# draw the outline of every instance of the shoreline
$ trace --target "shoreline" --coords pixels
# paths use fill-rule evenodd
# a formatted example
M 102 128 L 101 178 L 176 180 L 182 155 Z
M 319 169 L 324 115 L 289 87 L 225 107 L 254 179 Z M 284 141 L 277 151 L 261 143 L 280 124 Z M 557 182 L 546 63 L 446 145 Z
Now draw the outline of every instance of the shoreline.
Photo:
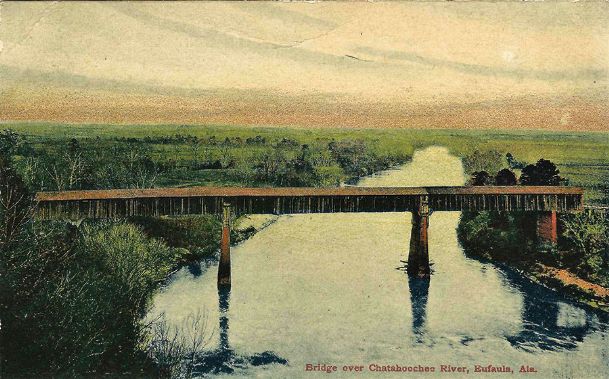
M 481 262 L 493 264 L 502 270 L 509 270 L 527 280 L 559 295 L 569 300 L 589 307 L 609 315 L 609 289 L 583 279 L 579 277 L 567 270 L 545 265 L 540 263 L 529 265 L 524 262 L 516 263 L 499 260 L 493 257 L 471 256 L 468 258 L 477 260 Z
M 527 269 L 520 267 L 515 269 L 524 276 L 532 281 L 573 300 L 609 314 L 609 289 L 583 279 L 579 277 L 567 270 L 549 266 L 538 263 L 536 265 Z

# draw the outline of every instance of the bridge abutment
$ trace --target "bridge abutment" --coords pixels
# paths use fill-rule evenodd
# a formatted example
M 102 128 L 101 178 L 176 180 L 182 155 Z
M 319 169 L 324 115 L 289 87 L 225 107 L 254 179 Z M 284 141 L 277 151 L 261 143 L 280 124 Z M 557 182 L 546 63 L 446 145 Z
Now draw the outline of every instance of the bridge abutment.
M 542 242 L 556 244 L 558 235 L 557 230 L 557 212 L 553 210 L 553 211 L 540 212 L 537 217 L 537 233 L 538 239 Z
M 429 216 L 429 207 L 427 197 L 421 197 L 419 202 L 418 209 L 412 212 L 412 224 L 409 255 L 408 259 L 407 272 L 410 277 L 429 278 L 431 273 L 429 261 L 428 238 Z
M 230 248 L 230 228 L 231 206 L 229 203 L 223 203 L 223 212 L 222 229 L 220 249 L 220 256 L 218 270 L 218 279 L 217 281 L 218 287 L 225 287 L 231 285 L 231 271 Z

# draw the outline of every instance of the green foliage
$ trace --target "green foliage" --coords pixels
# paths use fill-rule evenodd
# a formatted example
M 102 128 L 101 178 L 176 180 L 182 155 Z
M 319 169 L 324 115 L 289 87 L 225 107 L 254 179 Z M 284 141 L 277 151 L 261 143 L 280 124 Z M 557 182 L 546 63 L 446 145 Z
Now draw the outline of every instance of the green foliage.
M 570 249 L 570 257 L 569 262 L 575 272 L 583 277 L 600 284 L 604 286 L 609 286 L 609 220 L 605 211 L 600 211 L 588 210 L 581 213 L 566 215 L 562 217 L 563 233 L 567 243 L 566 249 Z
M 476 150 L 474 152 L 463 157 L 463 163 L 464 171 L 468 174 L 472 174 L 476 172 L 486 171 L 488 173 L 495 173 L 505 166 L 506 162 L 503 155 L 499 152 L 495 150 L 484 151 Z
M 318 186 L 323 187 L 334 187 L 340 185 L 340 182 L 344 179 L 344 175 L 342 169 L 337 165 L 330 166 L 315 166 L 315 175 L 317 182 Z
M 555 163 L 563 176 L 568 177 L 571 185 L 584 187 L 586 191 L 586 202 L 592 204 L 609 204 L 609 140 L 606 133 L 505 130 L 478 130 L 406 129 L 292 128 L 210 125 L 85 125 L 38 123 L 13 123 L 6 126 L 27 138 L 26 150 L 22 148 L 17 160 L 27 159 L 32 156 L 25 150 L 60 152 L 70 139 L 76 138 L 83 149 L 88 150 L 90 144 L 107 151 L 112 145 L 132 143 L 144 146 L 157 166 L 158 175 L 155 185 L 161 186 L 224 185 L 265 184 L 252 182 L 251 168 L 259 154 L 279 148 L 288 154 L 290 158 L 296 155 L 301 144 L 308 144 L 312 151 L 323 151 L 325 156 L 329 153 L 327 146 L 331 141 L 361 140 L 378 159 L 393 161 L 390 165 L 404 162 L 415 150 L 432 145 L 446 146 L 452 153 L 461 157 L 471 155 L 476 151 L 494 151 L 512 154 L 514 169 L 521 169 L 529 162 L 536 162 L 541 156 Z M 231 141 L 230 152 L 235 162 L 234 169 L 219 167 L 216 163 L 222 157 L 221 144 L 227 138 Z M 198 168 L 193 168 L 194 154 L 190 145 L 195 137 L 201 142 L 197 158 Z M 502 161 L 502 167 L 467 168 L 467 174 L 482 170 L 494 173 L 504 166 Z M 316 155 L 314 163 L 315 167 L 330 166 L 337 164 L 332 158 L 330 162 L 321 162 L 321 155 Z M 280 143 L 283 138 L 298 142 L 297 146 L 285 147 Z M 174 172 L 172 164 L 189 167 L 181 173 Z M 30 182 L 23 171 L 19 169 L 26 183 Z
M 96 372 L 120 372 L 146 367 L 140 343 L 146 335 L 146 329 L 141 320 L 147 310 L 153 291 L 181 258 L 181 249 L 168 248 L 164 243 L 146 236 L 140 228 L 125 223 L 113 222 L 87 224 L 58 222 L 34 222 L 31 216 L 31 197 L 19 177 L 4 159 L 0 159 L 0 303 L 1 376 L 11 377 L 15 375 L 36 376 L 42 375 L 61 376 L 92 375 Z
M 562 179 L 559 175 L 559 171 L 554 163 L 545 159 L 539 159 L 535 165 L 528 165 L 522 169 L 522 173 L 520 179 L 522 185 L 559 185 Z
M 535 229 L 534 225 L 535 219 L 530 214 L 514 212 L 463 212 L 457 231 L 459 241 L 463 247 L 466 254 L 487 259 L 494 259 L 505 262 L 520 262 L 532 258 L 528 253 L 534 244 L 535 238 L 534 233 Z
M 99 141 L 79 141 L 71 138 L 71 140 L 51 143 L 39 148 L 30 148 L 26 155 L 19 156 L 15 163 L 17 168 L 31 190 L 64 190 L 118 188 L 146 188 L 155 186 L 159 173 L 158 164 L 153 161 L 149 149 L 140 144 L 113 144 L 106 146 Z
M 475 171 L 477 172 L 472 173 L 472 175 L 468 182 L 468 185 L 477 186 L 483 186 L 490 185 L 494 184 L 493 178 L 490 176 L 488 172 L 484 171 Z
M 275 186 L 291 186 L 295 187 L 304 186 L 317 186 L 319 183 L 311 153 L 308 145 L 303 145 L 299 153 L 295 156 L 291 158 L 282 150 L 276 150 L 273 152 L 266 152 L 259 156 L 258 161 L 253 164 L 254 180 L 256 182 L 266 183 Z
M 501 186 L 505 186 L 516 185 L 518 181 L 514 172 L 509 169 L 506 168 L 499 171 L 495 177 L 495 185 Z
M 4 129 L 0 134 L 0 156 L 4 157 L 4 159 L 9 159 L 13 156 L 17 154 L 24 154 L 27 150 L 27 145 L 24 137 L 21 135 L 10 129 Z
M 135 217 L 129 220 L 131 222 L 140 226 L 146 235 L 164 242 L 169 246 L 187 250 L 181 258 L 181 260 L 191 260 L 197 258 L 212 256 L 219 249 L 219 240 L 221 224 L 217 217 L 209 215 L 189 215 L 191 216 L 169 217 L 154 218 L 152 217 Z
M 47 140 L 42 144 L 24 143 L 29 149 L 9 149 L 16 157 L 16 166 L 30 189 L 37 191 L 118 188 L 144 188 L 158 186 L 210 185 L 297 186 L 335 186 L 346 179 L 359 177 L 404 162 L 408 157 L 402 153 L 380 153 L 371 148 L 371 142 L 345 140 L 328 144 L 322 141 L 315 141 L 311 144 L 300 144 L 297 139 L 277 136 L 272 142 L 258 134 L 254 137 L 226 136 L 223 141 L 216 137 L 200 138 L 196 136 L 176 134 L 171 136 L 135 138 L 107 138 L 57 139 Z M 19 135 L 7 132 L 7 140 L 24 139 Z
M 581 213 L 562 215 L 560 220 L 562 233 L 558 245 L 543 244 L 536 240 L 536 215 L 531 213 L 463 212 L 457 231 L 459 240 L 467 255 L 514 264 L 519 267 L 530 267 L 530 263 L 543 263 L 550 266 L 567 269 L 582 278 L 606 287 L 609 286 L 609 221 L 604 211 L 586 211 Z
M 139 343 L 145 336 L 145 327 L 141 321 L 157 283 L 165 278 L 173 266 L 177 251 L 145 236 L 138 227 L 122 223 L 111 223 L 84 225 L 80 227 L 61 223 L 32 225 L 22 231 L 28 242 L 2 250 L 2 261 L 10 265 L 10 270 L 3 271 L 2 294 L 2 339 L 5 343 L 4 368 L 7 373 L 74 374 L 98 371 L 121 372 L 144 364 L 140 357 Z
M 526 162 L 522 162 L 517 160 L 516 159 L 512 153 L 508 152 L 506 155 L 506 160 L 510 169 L 523 169 L 527 164 Z

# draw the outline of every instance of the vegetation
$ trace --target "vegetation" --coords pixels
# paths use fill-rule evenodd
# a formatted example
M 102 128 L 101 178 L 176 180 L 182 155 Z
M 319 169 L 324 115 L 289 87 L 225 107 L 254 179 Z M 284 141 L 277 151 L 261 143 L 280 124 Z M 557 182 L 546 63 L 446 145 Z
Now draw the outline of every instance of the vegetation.
M 578 214 L 565 215 L 561 218 L 564 240 L 561 246 L 563 252 L 558 257 L 557 266 L 568 268 L 581 277 L 609 289 L 609 218 L 606 210 L 588 210 Z
M 0 140 L 0 307 L 1 375 L 11 377 L 95 375 L 106 373 L 127 373 L 131 376 L 148 375 L 157 363 L 145 348 L 145 342 L 150 340 L 150 326 L 143 322 L 155 289 L 179 263 L 196 256 L 211 254 L 215 248 L 215 239 L 210 236 L 220 228 L 217 220 L 207 217 L 154 221 L 134 220 L 132 224 L 122 221 L 90 222 L 40 222 L 33 218 L 32 194 L 14 167 L 24 145 L 22 137 L 6 131 Z M 152 332 L 159 329 L 153 324 Z
M 539 264 L 555 268 L 564 269 L 580 278 L 601 286 L 609 287 L 609 220 L 606 211 L 589 210 L 581 213 L 560 215 L 559 228 L 562 232 L 557 246 L 547 245 L 537 240 L 536 231 L 537 218 L 535 214 L 520 212 L 463 212 L 458 229 L 459 240 L 468 255 L 509 264 L 534 275 L 540 274 Z M 523 185 L 557 185 L 566 183 L 555 164 L 548 160 L 541 159 L 535 164 L 519 164 L 522 168 L 519 180 L 510 168 L 503 168 L 494 176 L 487 172 L 488 166 L 477 166 L 481 171 L 473 172 L 470 181 L 471 185 L 513 185 L 519 183 Z M 509 166 L 514 167 L 515 160 L 512 154 L 508 154 L 506 161 Z
M 170 271 L 179 251 L 146 236 L 137 227 L 121 222 L 78 224 L 64 222 L 40 223 L 31 218 L 31 198 L 19 177 L 10 166 L 5 156 L 0 165 L 0 225 L 2 229 L 0 240 L 0 304 L 3 375 L 69 375 L 110 371 L 125 371 L 145 368 L 145 360 L 138 346 L 145 335 L 145 327 L 141 320 L 147 309 L 153 289 Z
M 263 186 L 332 186 L 405 162 L 417 148 L 440 144 L 463 158 L 464 167 L 475 185 L 511 185 L 520 172 L 520 184 L 564 184 L 558 173 L 570 176 L 571 184 L 585 186 L 587 199 L 598 204 L 609 203 L 609 141 L 604 134 L 513 133 L 398 130 L 337 130 L 172 126 L 125 126 L 16 124 L 0 133 L 0 341 L 1 375 L 56 376 L 129 372 L 130 376 L 154 374 L 161 376 L 192 369 L 174 357 L 194 356 L 194 351 L 204 342 L 203 335 L 192 341 L 179 341 L 159 323 L 149 327 L 142 321 L 156 287 L 175 267 L 187 261 L 215 253 L 220 224 L 216 217 L 196 216 L 173 218 L 135 218 L 119 222 L 36 222 L 32 217 L 32 193 L 43 190 L 56 190 L 208 185 Z M 544 256 L 524 254 L 534 250 L 533 221 L 527 214 L 464 214 L 458 233 L 466 250 L 507 261 L 534 259 L 570 269 L 587 279 L 607 285 L 607 216 L 587 214 L 561 219 L 565 232 L 558 250 L 550 248 Z M 530 166 L 536 153 L 556 162 L 556 167 L 541 160 Z M 234 241 L 244 237 L 235 234 Z
M 559 215 L 559 228 L 562 232 L 556 246 L 544 244 L 536 239 L 536 215 L 514 212 L 463 212 L 458 228 L 459 240 L 467 255 L 508 264 L 535 276 L 540 269 L 539 264 L 549 267 L 563 269 L 588 282 L 609 288 L 609 220 L 605 211 L 588 210 L 578 214 Z M 582 294 L 589 298 L 589 294 Z M 609 299 L 603 299 L 606 303 Z
M 153 218 L 154 217 L 134 217 L 128 220 L 131 223 L 140 226 L 145 235 L 165 242 L 167 245 L 177 249 L 182 253 L 176 263 L 185 263 L 197 259 L 211 256 L 216 252 L 219 247 L 219 237 L 221 228 L 221 224 L 218 217 L 210 215 L 189 215 L 191 216 Z
M 238 136 L 220 140 L 214 135 L 202 138 L 192 135 L 177 135 L 160 137 L 94 138 L 38 139 L 21 135 L 6 129 L 0 136 L 1 143 L 12 146 L 10 154 L 16 156 L 15 167 L 29 188 L 36 191 L 117 188 L 146 188 L 160 186 L 220 185 L 277 186 L 338 186 L 341 182 L 388 168 L 407 160 L 409 156 L 402 153 L 380 152 L 372 144 L 360 140 L 318 141 L 308 144 L 286 137 L 270 139 L 260 136 L 242 138 Z
M 513 131 L 378 129 L 334 129 L 179 125 L 79 125 L 28 123 L 12 123 L 5 126 L 27 137 L 28 144 L 36 148 L 50 149 L 52 145 L 63 146 L 73 137 L 83 145 L 91 143 L 106 149 L 114 143 L 144 143 L 151 158 L 156 162 L 176 162 L 185 168 L 160 173 L 155 182 L 156 186 L 225 185 L 240 185 L 244 183 L 243 172 L 248 172 L 258 157 L 266 152 L 272 153 L 276 145 L 287 146 L 284 150 L 292 158 L 298 154 L 302 145 L 306 143 L 313 152 L 318 146 L 327 153 L 328 144 L 333 141 L 361 141 L 366 144 L 368 153 L 377 157 L 408 158 L 417 149 L 432 145 L 446 146 L 454 154 L 463 158 L 471 155 L 477 150 L 481 152 L 493 151 L 501 165 L 487 168 L 488 172 L 496 172 L 503 166 L 518 172 L 530 162 L 536 162 L 541 156 L 555 163 L 563 176 L 568 177 L 570 185 L 584 187 L 586 191 L 586 201 L 591 204 L 609 204 L 609 139 L 606 133 L 585 132 Z M 216 168 L 201 166 L 195 170 L 186 166 L 187 162 L 201 161 L 217 165 L 216 161 L 233 156 L 236 165 L 232 168 Z M 324 173 L 335 170 L 334 164 L 316 165 Z M 189 142 L 187 136 L 197 137 L 200 144 Z M 512 155 L 511 163 L 506 166 L 505 161 L 507 152 Z M 223 146 L 227 138 L 231 142 L 230 146 Z M 469 174 L 480 169 L 471 170 L 465 167 Z

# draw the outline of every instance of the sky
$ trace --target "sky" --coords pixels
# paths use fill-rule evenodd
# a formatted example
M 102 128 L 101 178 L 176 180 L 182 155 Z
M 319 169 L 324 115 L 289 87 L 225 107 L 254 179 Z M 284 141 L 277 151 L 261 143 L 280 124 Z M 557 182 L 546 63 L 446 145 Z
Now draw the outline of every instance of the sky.
M 303 3 L 186 2 L 170 3 L 76 3 L 70 2 L 14 3 L 0 2 L 0 120 L 73 122 L 78 123 L 171 123 L 341 127 L 518 128 L 582 130 L 608 130 L 609 122 L 609 2 L 577 3 L 448 3 L 329 2 Z

